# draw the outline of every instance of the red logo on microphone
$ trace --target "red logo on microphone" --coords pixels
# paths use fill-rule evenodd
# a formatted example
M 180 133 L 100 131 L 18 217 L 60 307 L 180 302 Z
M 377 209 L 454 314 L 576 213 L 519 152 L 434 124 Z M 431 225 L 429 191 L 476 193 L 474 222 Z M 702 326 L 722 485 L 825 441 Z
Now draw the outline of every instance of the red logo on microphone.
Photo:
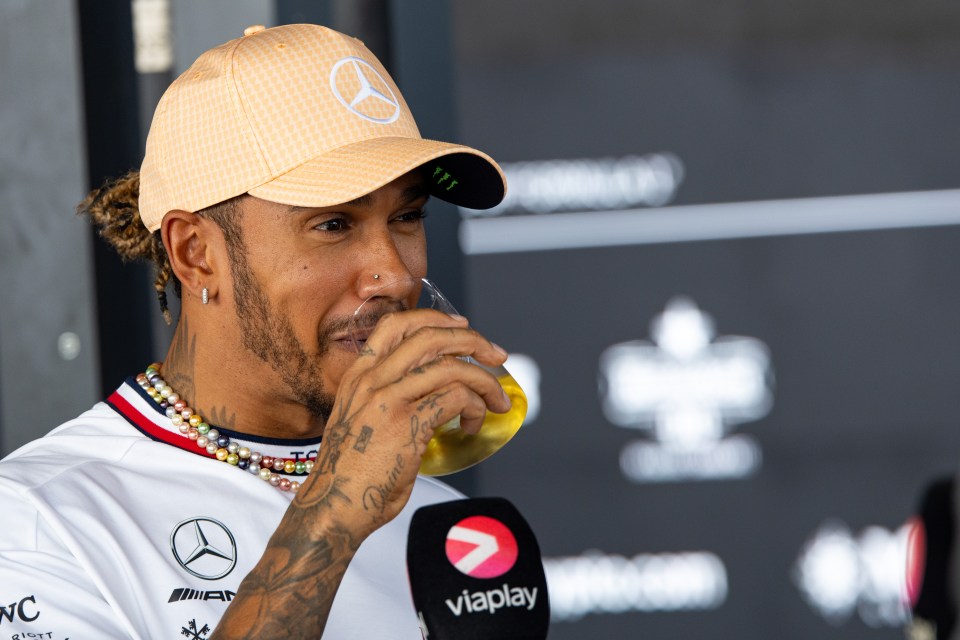
M 518 557 L 518 547 L 515 537 L 508 527 L 501 522 L 491 517 L 477 515 L 463 519 L 449 530 L 446 541 L 446 555 L 452 565 L 464 574 L 477 578 L 497 578 L 512 569 Z
M 922 519 L 914 516 L 908 523 L 907 561 L 906 574 L 906 588 L 908 599 L 908 604 L 912 607 L 916 605 L 922 589 L 926 560 L 926 533 Z

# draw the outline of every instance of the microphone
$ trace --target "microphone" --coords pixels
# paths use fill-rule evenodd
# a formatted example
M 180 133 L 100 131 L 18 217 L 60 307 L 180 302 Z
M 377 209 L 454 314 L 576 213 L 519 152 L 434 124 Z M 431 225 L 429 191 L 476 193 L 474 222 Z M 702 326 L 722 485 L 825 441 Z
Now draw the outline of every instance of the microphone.
M 541 640 L 546 638 L 549 624 L 549 605 L 546 580 L 538 544 L 532 530 L 516 508 L 504 498 L 476 498 L 451 501 L 422 507 L 413 514 L 408 535 L 407 566 L 414 604 L 419 614 L 422 633 L 427 640 Z
M 947 640 L 954 629 L 957 617 L 956 590 L 951 582 L 955 536 L 955 483 L 952 477 L 933 481 L 923 492 L 918 514 L 911 519 L 908 540 L 907 565 L 907 594 L 913 618 L 907 623 L 906 634 L 910 640 Z

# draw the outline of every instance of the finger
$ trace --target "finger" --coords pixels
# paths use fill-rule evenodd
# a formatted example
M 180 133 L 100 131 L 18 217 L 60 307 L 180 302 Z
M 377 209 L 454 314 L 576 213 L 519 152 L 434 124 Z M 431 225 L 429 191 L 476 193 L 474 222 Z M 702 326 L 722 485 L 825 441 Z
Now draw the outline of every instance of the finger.
M 487 414 L 488 408 L 481 397 L 473 391 L 459 382 L 452 382 L 416 402 L 414 409 L 417 420 L 413 423 L 419 431 L 414 435 L 423 446 L 432 438 L 436 429 L 459 416 L 459 428 L 465 432 L 474 435 L 479 432 Z
M 381 358 L 374 369 L 369 372 L 366 384 L 373 388 L 381 388 L 405 376 L 408 372 L 422 368 L 437 360 L 446 356 L 471 357 L 477 362 L 488 366 L 500 366 L 506 359 L 506 352 L 472 329 L 452 327 L 428 327 L 419 328 L 400 343 L 396 344 L 392 352 Z
M 495 413 L 503 413 L 509 410 L 511 403 L 496 377 L 486 369 L 455 357 L 447 356 L 435 360 L 408 372 L 384 389 L 385 393 L 394 394 L 401 402 L 415 403 L 417 411 L 429 406 L 441 408 L 457 416 L 469 405 L 482 406 L 479 417 L 483 416 L 488 408 Z M 442 391 L 452 386 L 457 389 L 456 393 L 444 395 Z
M 400 343 L 424 327 L 457 328 L 464 328 L 468 326 L 468 320 L 461 316 L 453 316 L 431 309 L 415 309 L 404 311 L 387 313 L 380 318 L 366 339 L 367 355 L 387 355 Z
M 503 363 L 507 356 L 506 351 L 488 340 L 474 330 L 469 328 L 467 319 L 461 316 L 453 316 L 431 309 L 416 309 L 407 311 L 387 313 L 381 318 L 367 339 L 368 355 L 377 355 L 383 357 L 392 352 L 398 345 L 430 327 L 441 329 L 464 329 L 479 339 L 473 349 L 465 349 L 438 351 L 435 355 L 455 354 L 473 357 L 480 362 L 493 366 L 497 366 Z

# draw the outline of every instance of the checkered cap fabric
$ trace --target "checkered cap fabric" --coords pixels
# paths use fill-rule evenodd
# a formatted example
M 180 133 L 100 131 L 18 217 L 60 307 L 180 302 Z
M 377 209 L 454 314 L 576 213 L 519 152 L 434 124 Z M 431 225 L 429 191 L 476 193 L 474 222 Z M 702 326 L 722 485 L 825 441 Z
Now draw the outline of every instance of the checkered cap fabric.
M 320 207 L 343 203 L 364 195 L 423 165 L 436 197 L 473 209 L 495 206 L 505 194 L 505 179 L 498 165 L 488 155 L 466 146 L 423 139 L 399 90 L 377 58 L 358 40 L 321 26 L 301 24 L 264 29 L 250 27 L 244 36 L 203 53 L 168 89 L 159 102 L 150 130 L 140 174 L 140 213 L 144 224 L 152 231 L 158 229 L 164 215 L 171 210 L 197 211 L 244 193 L 283 204 Z

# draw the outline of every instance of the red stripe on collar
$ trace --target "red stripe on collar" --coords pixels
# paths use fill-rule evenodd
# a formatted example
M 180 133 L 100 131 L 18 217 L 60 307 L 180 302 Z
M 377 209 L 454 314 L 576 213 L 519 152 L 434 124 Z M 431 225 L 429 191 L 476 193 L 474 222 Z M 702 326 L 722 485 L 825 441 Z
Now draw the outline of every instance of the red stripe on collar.
M 188 438 L 158 426 L 130 403 L 118 390 L 113 392 L 106 401 L 131 424 L 145 435 L 156 441 L 160 441 L 201 456 L 216 459 L 215 454 L 209 454 L 206 449 L 196 446 L 196 442 Z

